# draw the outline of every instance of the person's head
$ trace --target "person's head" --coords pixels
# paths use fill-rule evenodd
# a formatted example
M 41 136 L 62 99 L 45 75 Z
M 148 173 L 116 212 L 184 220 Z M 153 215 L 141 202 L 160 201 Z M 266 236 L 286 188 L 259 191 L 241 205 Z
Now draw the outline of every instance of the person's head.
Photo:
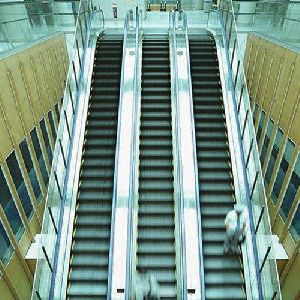
M 239 215 L 243 212 L 244 208 L 245 207 L 241 204 L 235 204 L 234 207 L 234 209 L 237 214 L 238 215 Z

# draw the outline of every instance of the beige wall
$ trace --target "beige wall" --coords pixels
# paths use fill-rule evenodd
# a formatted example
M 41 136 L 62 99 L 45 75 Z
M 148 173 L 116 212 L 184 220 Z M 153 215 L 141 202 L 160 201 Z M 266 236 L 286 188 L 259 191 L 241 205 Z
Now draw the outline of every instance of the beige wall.
M 34 195 L 30 180 L 25 168 L 23 161 L 19 159 L 20 167 L 24 175 L 29 195 L 35 211 L 34 215 L 29 221 L 26 217 L 22 205 L 7 168 L 6 159 L 13 150 L 21 157 L 18 145 L 27 136 L 29 150 L 34 153 L 33 145 L 30 138 L 30 131 L 36 126 L 38 135 L 42 137 L 39 121 L 44 118 L 49 132 L 50 125 L 47 113 L 52 110 L 56 131 L 59 125 L 53 108 L 58 103 L 60 107 L 64 91 L 64 83 L 68 66 L 68 57 L 65 36 L 61 34 L 52 37 L 34 46 L 18 52 L 0 60 L 0 138 L 1 142 L 0 151 L 0 164 L 5 174 L 17 207 L 25 227 L 25 231 L 19 243 L 15 240 L 4 212 L 0 208 L 0 217 L 15 250 L 9 264 L 5 267 L 3 276 L 0 280 L 1 299 L 30 299 L 34 273 L 34 264 L 26 262 L 24 258 L 35 235 L 40 232 L 45 204 L 46 187 L 43 182 L 36 158 L 33 154 L 32 158 L 43 195 L 43 199 L 39 204 Z M 49 133 L 50 144 L 53 152 L 55 142 Z M 40 137 L 42 152 L 46 154 L 46 149 L 42 139 Z M 46 168 L 50 172 L 51 166 L 45 155 Z
M 258 105 L 258 110 L 255 124 L 256 132 L 259 121 L 259 116 L 262 110 L 266 113 L 266 120 L 272 119 L 276 128 L 282 129 L 285 138 L 292 140 L 295 144 L 295 149 L 293 153 L 296 159 L 299 154 L 300 138 L 300 54 L 293 51 L 277 45 L 260 37 L 250 34 L 248 37 L 244 63 L 247 83 L 251 100 L 251 106 Z M 299 279 L 300 275 L 300 258 L 299 249 L 300 243 L 295 241 L 288 230 L 295 211 L 300 200 L 299 193 L 296 196 L 289 213 L 287 220 L 283 221 L 279 211 L 284 193 L 280 194 L 275 206 L 270 196 L 271 190 L 266 190 L 269 211 L 273 232 L 278 235 L 289 257 L 289 261 L 278 261 L 278 267 L 282 289 L 283 299 L 295 299 L 299 297 L 300 289 Z M 268 161 L 267 160 L 262 163 L 263 174 L 266 170 Z M 263 133 L 259 141 L 258 139 L 259 150 L 261 150 L 263 139 Z M 289 168 L 286 175 L 287 180 L 293 169 Z M 276 176 L 275 171 L 270 181 L 274 183 Z M 262 131 L 266 130 L 267 122 L 265 120 Z M 269 145 L 267 152 L 270 156 L 271 148 Z M 287 186 L 288 181 L 284 181 L 283 186 Z M 278 151 L 283 151 L 284 145 Z
M 291 139 L 299 145 L 300 141 L 300 109 L 295 110 L 296 104 L 300 96 L 300 54 L 293 51 L 277 45 L 260 37 L 250 34 L 247 41 L 244 65 L 245 69 L 248 88 L 251 99 L 257 103 L 265 112 L 269 112 L 270 116 L 284 132 L 288 132 Z M 293 122 L 290 121 L 293 117 Z

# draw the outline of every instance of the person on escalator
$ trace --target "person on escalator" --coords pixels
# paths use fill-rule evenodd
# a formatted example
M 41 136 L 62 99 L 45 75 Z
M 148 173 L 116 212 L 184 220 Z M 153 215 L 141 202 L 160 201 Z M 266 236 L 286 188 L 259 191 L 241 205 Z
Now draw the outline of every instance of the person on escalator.
M 143 268 L 139 268 L 139 271 L 137 271 L 136 278 L 136 300 L 159 300 L 160 296 L 159 285 L 154 275 L 150 273 L 149 273 Z
M 238 245 L 244 242 L 246 237 L 246 233 L 248 221 L 248 214 L 247 210 L 244 205 L 239 204 L 235 204 L 234 209 L 228 212 L 226 216 L 225 221 L 226 234 L 224 244 L 224 254 L 238 254 L 239 252 Z

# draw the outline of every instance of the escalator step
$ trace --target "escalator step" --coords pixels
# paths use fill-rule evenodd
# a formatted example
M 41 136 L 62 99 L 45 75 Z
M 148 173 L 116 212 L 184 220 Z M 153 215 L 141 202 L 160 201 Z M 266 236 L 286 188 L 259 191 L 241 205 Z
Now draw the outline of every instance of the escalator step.
M 229 148 L 227 141 L 226 123 L 218 65 L 218 59 L 215 44 L 211 36 L 199 35 L 196 40 L 190 40 L 190 55 L 193 93 L 195 129 L 198 167 L 199 191 L 199 196 L 201 211 L 201 223 L 203 240 L 205 293 L 205 299 L 246 299 L 242 265 L 236 256 L 223 256 L 223 244 L 225 236 L 224 220 L 227 213 L 234 208 L 234 189 L 231 168 Z
M 102 40 L 97 42 L 97 48 L 95 54 L 94 65 L 85 135 L 76 208 L 68 281 L 67 299 L 107 299 L 107 293 L 110 235 L 113 191 L 115 151 L 116 143 L 119 97 L 121 60 L 122 56 L 122 38 L 112 40 L 110 36 L 105 36 Z

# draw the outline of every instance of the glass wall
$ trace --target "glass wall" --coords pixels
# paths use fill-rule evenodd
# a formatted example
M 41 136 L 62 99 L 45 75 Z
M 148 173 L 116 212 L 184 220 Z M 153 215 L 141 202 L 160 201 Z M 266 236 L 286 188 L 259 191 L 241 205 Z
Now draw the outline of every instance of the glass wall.
M 9 156 L 6 161 L 11 175 L 21 202 L 25 213 L 27 218 L 29 219 L 32 217 L 33 213 L 33 208 L 24 179 L 19 166 L 19 163 L 16 156 L 15 151 L 13 151 Z
M 24 231 L 24 226 L 21 220 L 19 213 L 17 209 L 9 188 L 5 177 L 1 166 L 0 168 L 0 202 L 12 230 L 16 238 L 16 240 L 20 240 L 21 237 Z
M 260 154 L 260 158 L 262 165 L 264 162 L 266 154 L 269 144 L 271 135 L 273 128 L 274 122 L 270 119 L 268 122 L 266 134 L 263 142 L 262 149 Z
M 37 133 L 36 128 L 34 128 L 31 132 L 30 134 L 33 144 L 36 156 L 39 164 L 43 179 L 45 185 L 47 186 L 48 182 L 49 179 L 48 174 L 46 167 L 45 161 L 43 156 L 40 144 Z
M 290 231 L 294 239 L 297 240 L 300 238 L 300 206 L 299 204 L 295 214 L 290 227 Z
M 261 113 L 261 114 L 258 127 L 257 134 L 257 141 L 259 141 L 261 136 L 262 130 L 262 126 L 263 126 L 266 114 L 263 110 Z
M 42 119 L 40 122 L 41 129 L 43 138 L 46 148 L 48 156 L 48 157 L 50 164 L 51 164 L 53 156 L 49 138 L 48 135 L 48 133 L 46 127 L 45 119 Z
M 10 241 L 5 229 L 1 221 L 0 222 L 0 258 L 2 262 L 4 265 L 5 266 L 7 265 L 13 253 L 13 248 Z
M 269 185 L 271 177 L 275 164 L 278 154 L 280 145 L 283 137 L 283 133 L 281 129 L 279 128 L 278 127 L 277 131 L 274 144 L 272 149 L 270 158 L 268 164 L 267 170 L 265 176 L 265 181 L 267 186 Z
M 285 148 L 284 154 L 281 161 L 280 166 L 278 171 L 271 195 L 272 200 L 275 204 L 277 200 L 282 186 L 283 181 L 287 172 L 291 158 L 295 145 L 294 145 L 289 139 Z
M 33 163 L 29 149 L 27 143 L 26 139 L 24 139 L 20 144 L 19 146 L 25 165 L 27 171 L 30 179 L 34 194 L 39 203 L 42 199 L 42 195 L 40 186 L 35 169 L 34 168 Z
M 49 123 L 50 123 L 52 137 L 54 142 L 56 141 L 56 130 L 54 121 L 52 113 L 52 111 L 49 111 L 48 114 Z
M 296 194 L 299 188 L 300 180 L 300 155 L 299 155 L 293 172 L 286 191 L 282 204 L 280 212 L 280 214 L 285 221 L 289 213 L 289 211 L 293 202 L 298 200 L 299 199 L 295 199 Z

